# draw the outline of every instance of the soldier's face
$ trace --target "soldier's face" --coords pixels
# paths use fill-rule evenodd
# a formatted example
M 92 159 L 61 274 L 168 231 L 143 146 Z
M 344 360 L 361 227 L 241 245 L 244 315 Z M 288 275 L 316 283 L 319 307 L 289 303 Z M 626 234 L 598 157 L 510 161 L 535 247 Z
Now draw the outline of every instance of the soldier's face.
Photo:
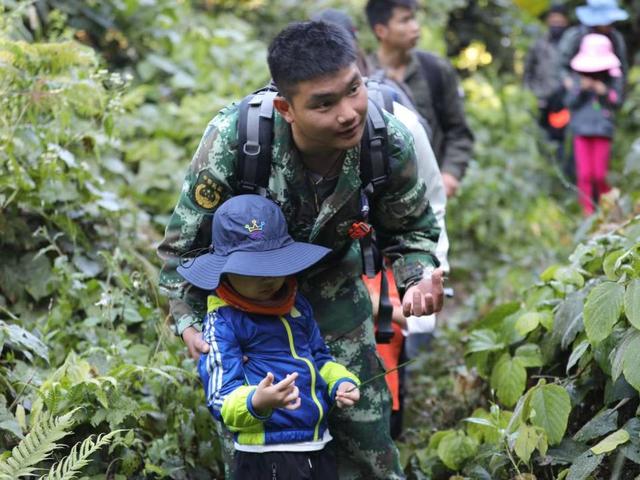
M 420 37 L 420 28 L 415 16 L 415 11 L 409 8 L 403 7 L 394 7 L 392 11 L 392 15 L 387 24 L 376 24 L 374 30 L 376 35 L 381 42 L 390 48 L 405 50 L 409 50 L 415 47 Z
M 349 149 L 359 144 L 364 130 L 367 112 L 367 91 L 358 68 L 355 63 L 331 75 L 298 83 L 290 99 L 286 100 L 281 98 L 273 103 L 291 126 L 294 140 L 298 148 L 304 153 L 321 153 L 327 151 Z

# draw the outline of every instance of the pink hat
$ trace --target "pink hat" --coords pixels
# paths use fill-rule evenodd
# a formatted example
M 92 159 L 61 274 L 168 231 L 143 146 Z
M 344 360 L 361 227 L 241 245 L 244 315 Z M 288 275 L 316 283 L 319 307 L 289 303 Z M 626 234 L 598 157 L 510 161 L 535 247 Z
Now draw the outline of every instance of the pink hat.
M 621 62 L 614 53 L 612 43 L 605 35 L 592 33 L 585 35 L 581 41 L 579 53 L 572 59 L 570 64 L 572 69 L 578 72 L 589 73 L 616 70 L 621 66 Z

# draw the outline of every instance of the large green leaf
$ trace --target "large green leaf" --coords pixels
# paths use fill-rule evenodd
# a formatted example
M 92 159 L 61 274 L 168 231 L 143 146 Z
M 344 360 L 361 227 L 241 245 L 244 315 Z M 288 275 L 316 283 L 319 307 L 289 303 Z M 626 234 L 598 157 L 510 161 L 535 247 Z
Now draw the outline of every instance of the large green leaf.
M 592 343 L 600 342 L 609 336 L 622 311 L 624 298 L 624 287 L 614 282 L 605 282 L 596 286 L 589 294 L 584 309 L 584 323 L 587 335 Z
M 566 430 L 569 414 L 571 410 L 571 403 L 569 395 L 565 389 L 558 385 L 542 385 L 535 388 L 531 395 L 530 406 L 532 410 L 531 415 L 531 423 L 544 429 L 547 435 L 550 446 L 560 443 Z
M 437 450 L 438 456 L 447 467 L 453 470 L 457 470 L 463 465 L 464 461 L 474 456 L 476 452 L 477 446 L 476 442 L 471 438 L 467 436 L 462 431 L 456 431 L 448 434 L 439 442 Z
M 526 384 L 526 370 L 521 360 L 518 357 L 512 358 L 507 352 L 500 357 L 493 369 L 491 377 L 491 385 L 496 391 L 498 397 L 503 404 L 510 407 L 515 404 L 524 391 Z
M 519 359 L 524 367 L 528 368 L 533 367 L 541 367 L 543 364 L 543 359 L 541 351 L 538 345 L 529 343 L 522 345 L 516 349 L 515 357 Z
M 630 437 L 629 433 L 625 429 L 620 429 L 615 432 L 611 434 L 591 448 L 592 452 L 597 455 L 610 452 L 614 450 L 619 446 L 629 441 Z
M 468 353 L 499 350 L 505 347 L 504 343 L 499 342 L 497 333 L 492 330 L 484 329 L 479 329 L 471 332 L 469 336 L 469 340 L 466 351 Z
M 537 448 L 542 455 L 546 454 L 547 446 L 547 437 L 545 432 L 541 428 L 525 425 L 521 425 L 517 432 L 517 437 L 514 446 L 514 450 L 520 459 L 521 459 L 525 462 L 529 462 L 531 455 Z
M 553 324 L 553 336 L 563 349 L 567 348 L 571 345 L 575 338 L 583 329 L 583 321 L 584 297 L 585 295 L 583 290 L 578 291 L 568 295 L 566 299 L 560 304 L 556 312 Z
M 575 346 L 570 356 L 566 366 L 566 371 L 567 373 L 571 370 L 584 354 L 588 349 L 590 345 L 588 340 L 584 339 Z
M 623 355 L 623 372 L 626 380 L 630 384 L 637 390 L 640 391 L 640 369 L 638 364 L 640 357 L 640 335 L 637 334 L 632 336 L 632 337 L 626 345 Z
M 579 287 L 584 286 L 584 278 L 575 268 L 569 267 L 559 267 L 555 273 L 555 279 L 565 284 L 573 285 Z
M 565 480 L 586 480 L 592 472 L 598 467 L 604 458 L 604 454 L 597 455 L 588 450 L 574 461 Z
M 622 249 L 611 252 L 605 258 L 603 262 L 603 269 L 608 279 L 613 281 L 617 281 L 619 277 L 615 270 L 615 266 L 618 259 L 625 253 L 625 249 Z
M 525 336 L 529 333 L 536 329 L 541 322 L 541 315 L 537 312 L 527 312 L 520 316 L 519 316 L 515 324 L 515 329 L 520 335 Z
M 635 417 L 629 420 L 623 427 L 630 435 L 630 441 L 622 447 L 621 452 L 630 460 L 640 465 L 640 418 Z
M 573 437 L 577 441 L 582 442 L 586 442 L 595 438 L 600 437 L 616 429 L 617 425 L 618 414 L 617 410 L 607 409 L 599 413 L 582 427 Z
M 624 301 L 625 314 L 631 324 L 636 328 L 640 330 L 640 279 L 634 279 L 627 287 L 625 292 Z

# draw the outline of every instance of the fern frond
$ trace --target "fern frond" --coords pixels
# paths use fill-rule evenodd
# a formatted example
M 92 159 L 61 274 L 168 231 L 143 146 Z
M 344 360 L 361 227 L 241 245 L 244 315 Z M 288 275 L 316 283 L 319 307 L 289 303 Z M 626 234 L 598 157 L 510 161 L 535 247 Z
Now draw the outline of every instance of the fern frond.
M 74 445 L 69 455 L 55 465 L 52 466 L 47 476 L 43 476 L 38 480 L 72 480 L 89 462 L 89 457 L 102 447 L 110 443 L 114 436 L 123 430 L 117 430 L 107 434 L 103 434 L 97 437 L 95 443 L 92 439 L 93 435 L 90 436 L 83 441 L 82 444 L 78 443 Z
M 32 476 L 36 465 L 48 458 L 49 454 L 59 446 L 56 442 L 72 432 L 70 430 L 74 422 L 72 417 L 76 409 L 60 417 L 53 418 L 48 414 L 44 414 L 29 433 L 12 451 L 10 457 L 0 463 L 0 480 L 15 480 L 22 476 Z

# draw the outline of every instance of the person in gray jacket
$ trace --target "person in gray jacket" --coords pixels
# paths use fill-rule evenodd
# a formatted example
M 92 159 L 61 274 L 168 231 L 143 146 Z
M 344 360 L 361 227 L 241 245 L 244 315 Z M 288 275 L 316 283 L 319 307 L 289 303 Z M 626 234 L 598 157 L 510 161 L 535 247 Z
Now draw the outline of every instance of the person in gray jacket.
M 571 112 L 570 128 L 574 136 L 574 147 L 579 198 L 585 216 L 593 213 L 600 195 L 608 191 L 609 187 L 606 181 L 612 140 L 614 132 L 614 110 L 620 106 L 622 101 L 622 81 L 621 62 L 614 53 L 612 43 L 606 35 L 593 33 L 587 35 L 582 39 L 579 52 L 571 61 L 572 76 L 566 80 L 567 93 L 566 102 Z
M 545 20 L 548 30 L 544 35 L 537 39 L 528 52 L 525 59 L 524 74 L 524 85 L 533 92 L 536 97 L 540 115 L 539 123 L 546 133 L 548 138 L 557 143 L 560 150 L 564 140 L 565 129 L 568 119 L 566 115 L 562 118 L 558 114 L 564 107 L 563 99 L 564 95 L 564 90 L 559 70 L 560 54 L 558 47 L 560 41 L 569 24 L 566 7 L 560 4 L 553 4 L 545 14 Z M 558 159 L 563 158 L 559 152 Z

